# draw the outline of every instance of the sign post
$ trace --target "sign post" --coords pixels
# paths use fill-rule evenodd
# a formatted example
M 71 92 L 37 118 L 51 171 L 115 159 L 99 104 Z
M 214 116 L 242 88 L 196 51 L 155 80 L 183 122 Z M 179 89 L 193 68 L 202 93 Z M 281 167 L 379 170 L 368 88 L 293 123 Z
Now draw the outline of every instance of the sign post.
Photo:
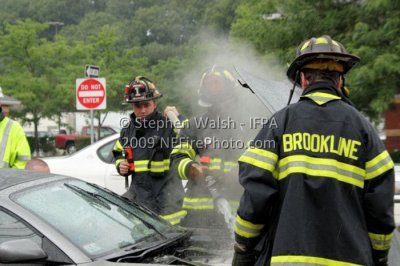
M 91 143 L 95 142 L 94 141 L 93 118 L 93 110 L 106 109 L 106 82 L 105 78 L 83 78 L 79 79 L 76 79 L 76 104 L 77 110 L 90 110 L 91 120 Z

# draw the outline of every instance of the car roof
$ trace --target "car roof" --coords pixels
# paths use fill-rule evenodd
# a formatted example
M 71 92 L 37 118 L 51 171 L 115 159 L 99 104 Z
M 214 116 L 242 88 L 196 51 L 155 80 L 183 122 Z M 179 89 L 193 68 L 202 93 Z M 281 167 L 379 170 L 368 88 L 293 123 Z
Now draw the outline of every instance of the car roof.
M 0 174 L 0 190 L 2 190 L 12 186 L 20 184 L 34 180 L 46 178 L 53 176 L 54 174 L 35 172 L 30 171 L 26 170 L 12 169 L 1 169 Z

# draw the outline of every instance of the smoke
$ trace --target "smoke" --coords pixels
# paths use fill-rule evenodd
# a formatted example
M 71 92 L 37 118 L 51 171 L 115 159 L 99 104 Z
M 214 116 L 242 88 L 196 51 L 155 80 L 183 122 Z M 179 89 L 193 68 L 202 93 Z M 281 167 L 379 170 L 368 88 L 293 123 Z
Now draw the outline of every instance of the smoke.
M 222 102 L 216 107 L 200 108 L 198 102 L 198 91 L 202 74 L 213 66 L 223 66 L 230 70 L 234 77 L 246 83 L 234 69 L 239 69 L 263 79 L 282 81 L 285 72 L 279 68 L 273 57 L 259 55 L 251 45 L 236 42 L 225 36 L 218 36 L 208 33 L 202 33 L 195 40 L 197 53 L 191 67 L 185 70 L 185 76 L 181 79 L 185 85 L 185 91 L 189 92 L 194 124 L 199 131 L 197 137 L 207 139 L 205 144 L 210 144 L 211 149 L 218 150 L 210 153 L 226 161 L 236 162 L 248 146 L 248 142 L 252 140 L 261 129 L 263 124 L 268 122 L 272 112 L 248 89 L 243 87 L 238 83 L 226 97 L 231 99 Z M 235 171 L 231 171 L 229 188 L 235 196 L 227 200 L 238 200 L 243 191 L 238 182 L 238 165 L 236 164 Z M 205 113 L 211 118 L 206 121 L 200 121 L 200 116 Z M 221 207 L 216 204 L 217 208 L 226 208 L 218 211 L 226 216 L 228 207 Z M 282 106 L 287 103 L 287 97 Z M 219 225 L 212 225 L 217 229 Z M 236 210 L 232 210 L 234 216 Z M 226 222 L 229 229 L 230 224 Z
M 187 70 L 185 75 L 182 79 L 187 86 L 190 93 L 191 113 L 198 115 L 207 111 L 206 109 L 200 107 L 198 103 L 198 91 L 202 74 L 213 66 L 223 66 L 230 69 L 235 78 L 245 82 L 236 70 L 244 71 L 262 79 L 279 81 L 286 80 L 285 71 L 280 69 L 276 59 L 271 56 L 262 56 L 249 44 L 239 42 L 231 39 L 227 36 L 218 35 L 207 32 L 203 32 L 194 40 L 197 53 L 191 68 Z M 232 95 L 227 95 L 227 97 L 233 96 L 237 101 L 235 102 L 229 101 L 221 103 L 220 108 L 222 108 L 224 114 L 229 114 L 229 117 L 233 118 L 238 121 L 237 124 L 242 126 L 242 130 L 246 130 L 245 134 L 249 139 L 242 139 L 245 141 L 252 140 L 261 127 L 260 121 L 267 121 L 272 114 L 249 89 L 243 87 L 238 83 L 236 88 L 232 89 Z

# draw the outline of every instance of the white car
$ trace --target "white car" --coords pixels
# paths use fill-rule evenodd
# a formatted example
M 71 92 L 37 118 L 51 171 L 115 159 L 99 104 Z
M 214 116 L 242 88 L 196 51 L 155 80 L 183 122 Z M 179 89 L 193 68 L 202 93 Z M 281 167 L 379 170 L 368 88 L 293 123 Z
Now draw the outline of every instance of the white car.
M 64 156 L 42 158 L 49 166 L 51 173 L 66 175 L 70 176 L 105 187 L 120 195 L 126 191 L 125 182 L 125 177 L 118 174 L 114 162 L 112 151 L 114 145 L 119 136 L 119 133 L 115 133 L 96 142 L 70 155 Z
M 400 230 L 400 164 L 395 164 L 395 195 L 394 200 L 395 202 L 394 213 L 396 224 L 396 225 Z

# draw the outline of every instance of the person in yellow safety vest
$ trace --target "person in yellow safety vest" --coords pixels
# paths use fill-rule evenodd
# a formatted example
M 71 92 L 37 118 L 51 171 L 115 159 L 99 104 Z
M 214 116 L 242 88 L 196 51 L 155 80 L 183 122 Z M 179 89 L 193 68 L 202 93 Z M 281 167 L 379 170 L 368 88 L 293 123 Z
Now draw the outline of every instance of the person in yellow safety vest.
M 237 109 L 238 101 L 236 96 L 239 85 L 232 72 L 223 66 L 214 66 L 204 72 L 200 80 L 199 97 L 198 101 L 199 105 L 206 108 L 205 113 L 191 118 L 183 127 L 180 132 L 180 142 L 171 153 L 171 171 L 179 175 L 182 180 L 187 180 L 186 190 L 183 207 L 188 213 L 182 222 L 182 226 L 197 228 L 222 229 L 220 234 L 232 236 L 234 218 L 231 223 L 232 230 L 225 214 L 232 210 L 236 211 L 242 189 L 239 184 L 237 172 L 238 168 L 237 160 L 243 151 L 238 147 L 231 147 L 234 145 L 222 145 L 230 141 L 243 140 L 245 132 L 240 129 L 231 109 Z M 228 207 L 224 210 L 219 210 L 216 201 L 220 196 L 229 202 Z M 212 193 L 209 186 L 211 181 L 206 178 L 213 177 Z M 235 214 L 230 214 L 233 218 Z
M 158 214 L 164 219 L 175 225 L 179 223 L 186 213 L 182 208 L 182 201 L 184 192 L 182 183 L 178 176 L 171 175 L 169 171 L 170 162 L 169 157 L 176 135 L 174 131 L 174 124 L 163 114 L 157 109 L 156 99 L 160 98 L 162 95 L 151 80 L 142 76 L 137 76 L 125 87 L 125 101 L 132 104 L 133 108 L 133 112 L 130 116 L 129 122 L 124 124 L 120 134 L 120 138 L 117 140 L 113 150 L 117 170 L 122 176 L 132 176 L 131 184 L 128 190 L 123 196 L 140 204 L 148 208 Z M 165 112 L 172 111 L 181 119 L 183 118 L 174 106 L 167 106 Z
M 236 216 L 234 255 L 232 265 L 387 265 L 387 258 L 395 225 L 393 217 L 394 176 L 393 161 L 373 127 L 351 103 L 342 91 L 344 84 L 344 76 L 360 59 L 356 56 L 348 53 L 342 44 L 326 35 L 304 41 L 297 49 L 297 56 L 288 69 L 287 74 L 291 82 L 300 86 L 303 90 L 300 100 L 273 114 L 276 127 L 267 126 L 260 131 L 252 145 L 239 159 L 239 178 L 244 190 Z
M 24 169 L 26 164 L 31 158 L 31 154 L 30 147 L 23 129 L 19 123 L 3 115 L 3 111 L 1 105 L 1 97 L 0 99 L 0 168 L 11 168 Z

